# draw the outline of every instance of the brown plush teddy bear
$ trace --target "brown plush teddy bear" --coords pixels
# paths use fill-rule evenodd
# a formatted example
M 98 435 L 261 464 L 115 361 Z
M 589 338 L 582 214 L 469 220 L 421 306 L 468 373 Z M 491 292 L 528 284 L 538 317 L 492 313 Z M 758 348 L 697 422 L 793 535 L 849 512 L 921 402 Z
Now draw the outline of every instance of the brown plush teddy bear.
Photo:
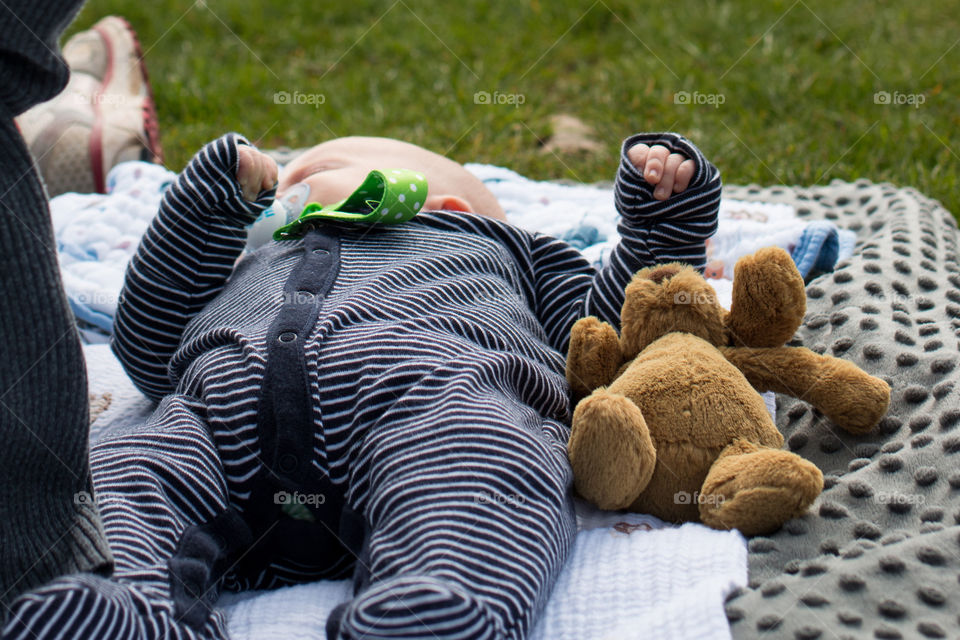
M 640 270 L 627 287 L 621 315 L 621 332 L 591 316 L 574 325 L 567 360 L 567 377 L 576 401 L 569 451 L 578 493 L 599 507 L 649 513 L 670 522 L 699 521 L 718 529 L 736 528 L 748 536 L 770 532 L 804 512 L 822 491 L 823 477 L 817 466 L 782 448 L 783 442 L 759 392 L 768 390 L 793 395 L 814 405 L 834 424 L 856 435 L 870 431 L 887 412 L 890 386 L 851 363 L 804 348 L 784 346 L 802 322 L 806 308 L 804 283 L 789 255 L 780 248 L 768 248 L 742 258 L 736 263 L 731 310 L 722 309 L 711 286 L 691 266 L 668 264 Z

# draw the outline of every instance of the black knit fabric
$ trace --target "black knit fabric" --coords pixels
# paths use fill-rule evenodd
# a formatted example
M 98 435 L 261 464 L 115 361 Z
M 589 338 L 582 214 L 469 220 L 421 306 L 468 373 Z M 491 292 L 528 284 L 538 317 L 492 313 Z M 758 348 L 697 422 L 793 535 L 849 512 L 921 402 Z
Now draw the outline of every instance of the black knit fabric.
M 0 5 L 0 236 L 0 386 L 0 436 L 3 446 L 0 461 L 0 596 L 1 612 L 19 594 L 66 573 L 110 570 L 111 559 L 96 509 L 93 504 L 88 461 L 88 406 L 85 369 L 77 331 L 61 285 L 47 201 L 29 154 L 12 117 L 56 94 L 64 86 L 68 74 L 56 44 L 57 37 L 79 7 L 80 1 L 46 2 L 7 0 Z
M 36 104 L 46 101 L 58 94 L 65 86 L 69 76 L 68 68 L 62 59 L 57 41 L 66 26 L 70 23 L 82 4 L 82 0 L 4 0 L 0 5 L 0 101 L 8 114 L 14 117 Z

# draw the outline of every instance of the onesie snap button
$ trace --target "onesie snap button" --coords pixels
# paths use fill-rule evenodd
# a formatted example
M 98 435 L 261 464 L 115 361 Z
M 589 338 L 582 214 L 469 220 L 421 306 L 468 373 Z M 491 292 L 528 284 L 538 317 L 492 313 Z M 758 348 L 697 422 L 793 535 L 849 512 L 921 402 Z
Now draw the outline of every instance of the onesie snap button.
M 286 472 L 290 472 L 294 470 L 298 465 L 298 461 L 296 457 L 292 454 L 283 454 L 279 460 L 279 464 L 281 471 Z
M 329 255 L 329 251 L 321 248 L 316 248 L 312 250 L 312 254 L 313 253 L 320 256 L 324 256 Z
M 297 338 L 297 333 L 290 331 L 281 333 L 278 337 L 279 342 L 288 343 L 295 341 Z

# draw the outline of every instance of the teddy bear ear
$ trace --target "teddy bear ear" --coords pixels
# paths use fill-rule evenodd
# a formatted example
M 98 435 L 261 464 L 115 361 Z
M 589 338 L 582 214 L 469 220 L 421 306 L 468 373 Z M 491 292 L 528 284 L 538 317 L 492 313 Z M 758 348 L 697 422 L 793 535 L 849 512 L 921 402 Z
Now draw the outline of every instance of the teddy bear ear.
M 806 294 L 803 280 L 789 254 L 781 248 L 769 247 L 740 258 L 735 267 L 731 308 L 725 319 L 725 327 L 730 340 L 729 344 L 756 347 L 772 347 L 781 346 L 788 342 L 802 323 L 806 310 Z
M 621 320 L 620 343 L 623 360 L 629 360 L 635 357 L 654 338 L 659 336 L 649 336 L 651 326 L 650 315 L 659 304 L 659 300 L 662 286 L 647 277 L 648 268 L 637 273 L 626 287 L 624 301 L 621 311 Z
M 658 285 L 662 284 L 664 280 L 671 278 L 681 271 L 683 266 L 676 263 L 670 263 L 659 265 L 642 269 L 635 274 L 634 279 L 642 279 L 649 280 Z

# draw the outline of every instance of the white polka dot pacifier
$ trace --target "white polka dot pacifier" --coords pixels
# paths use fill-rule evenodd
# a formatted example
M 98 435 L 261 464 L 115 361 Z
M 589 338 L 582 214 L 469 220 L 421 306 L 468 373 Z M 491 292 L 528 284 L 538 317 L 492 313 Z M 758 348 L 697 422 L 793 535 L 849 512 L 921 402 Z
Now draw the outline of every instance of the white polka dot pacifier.
M 291 239 L 301 236 L 309 224 L 332 220 L 356 222 L 371 224 L 398 224 L 412 219 L 420 210 L 427 196 L 427 182 L 421 173 L 405 169 L 372 170 L 357 190 L 341 202 L 326 207 L 317 203 L 308 204 L 296 220 L 277 229 L 273 235 L 275 240 Z

